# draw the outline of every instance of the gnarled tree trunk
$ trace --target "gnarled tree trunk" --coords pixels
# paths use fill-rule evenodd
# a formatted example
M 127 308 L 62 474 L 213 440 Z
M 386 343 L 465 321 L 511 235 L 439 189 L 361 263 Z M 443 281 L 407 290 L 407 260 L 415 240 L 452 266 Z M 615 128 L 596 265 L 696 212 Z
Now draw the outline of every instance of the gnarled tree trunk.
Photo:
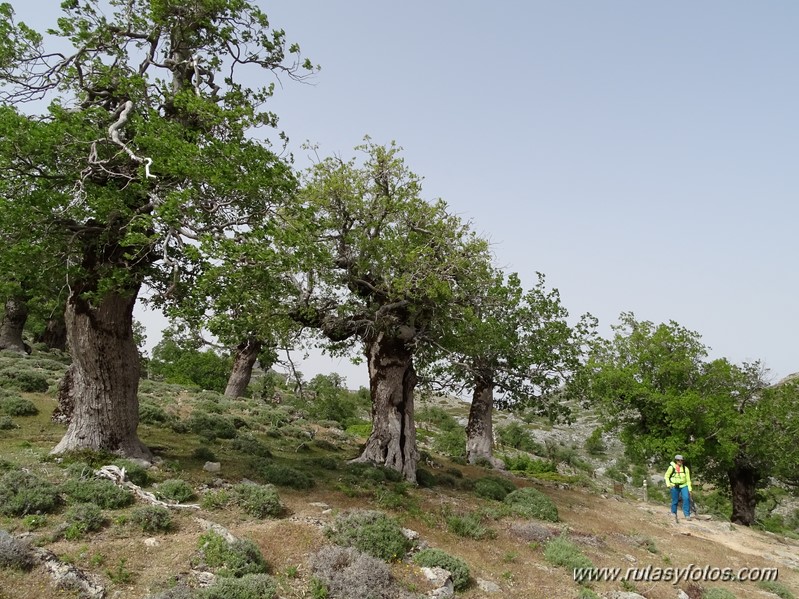
M 366 343 L 365 353 L 368 359 L 372 405 L 372 431 L 362 455 L 354 461 L 369 461 L 401 472 L 407 481 L 416 482 L 416 468 L 419 457 L 416 441 L 413 392 L 417 382 L 417 377 L 413 366 L 412 353 L 403 341 L 379 333 L 377 338 Z
M 728 477 L 730 484 L 732 503 L 732 511 L 731 522 L 738 524 L 749 526 L 755 522 L 756 492 L 760 477 L 756 469 L 750 466 L 738 463 L 728 471 Z
M 148 448 L 142 444 L 137 435 L 138 418 L 138 388 L 140 364 L 132 326 L 132 313 L 138 291 L 137 286 L 124 293 L 105 293 L 96 305 L 92 305 L 76 291 L 69 298 L 65 315 L 72 365 L 68 375 L 70 382 L 65 387 L 74 404 L 67 432 L 51 453 L 58 453 L 83 448 L 108 450 L 129 458 L 151 461 L 153 456 Z
M 23 340 L 23 332 L 28 316 L 28 310 L 26 301 L 22 298 L 18 297 L 11 297 L 6 301 L 4 314 L 0 323 L 0 349 L 16 351 L 23 353 L 30 353 L 30 347 L 25 344 Z
M 262 349 L 262 343 L 255 339 L 248 339 L 237 346 L 237 350 L 234 359 L 232 370 L 224 394 L 225 396 L 234 398 L 243 396 L 251 379 L 253 368 L 258 356 Z
M 64 351 L 66 349 L 67 333 L 64 317 L 58 318 L 51 318 L 47 321 L 45 330 L 36 340 L 44 344 L 51 349 L 56 349 Z
M 466 455 L 469 463 L 474 464 L 480 458 L 488 460 L 494 468 L 505 469 L 502 461 L 493 457 L 493 424 L 492 420 L 493 404 L 493 385 L 478 377 L 475 382 L 475 386 L 466 429 L 467 438 L 466 447 Z

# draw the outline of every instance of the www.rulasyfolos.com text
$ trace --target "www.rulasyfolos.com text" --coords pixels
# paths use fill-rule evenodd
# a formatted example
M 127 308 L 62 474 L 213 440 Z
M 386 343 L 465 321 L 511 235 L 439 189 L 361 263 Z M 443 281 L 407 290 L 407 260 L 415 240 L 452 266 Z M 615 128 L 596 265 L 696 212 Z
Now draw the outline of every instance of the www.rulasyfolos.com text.
M 592 582 L 614 582 L 618 581 L 639 582 L 669 582 L 676 585 L 682 582 L 730 582 L 734 581 L 747 582 L 776 581 L 778 577 L 778 568 L 725 568 L 690 564 L 683 567 L 660 567 L 649 565 L 644 567 L 614 568 L 574 568 L 574 580 L 581 583 Z

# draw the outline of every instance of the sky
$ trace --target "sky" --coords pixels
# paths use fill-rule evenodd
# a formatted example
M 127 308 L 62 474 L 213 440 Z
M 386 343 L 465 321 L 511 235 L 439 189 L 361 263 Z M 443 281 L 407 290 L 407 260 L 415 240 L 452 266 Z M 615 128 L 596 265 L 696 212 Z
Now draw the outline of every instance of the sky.
M 299 169 L 310 163 L 302 142 L 318 143 L 320 155 L 350 156 L 367 133 L 376 143 L 398 142 L 409 168 L 424 178 L 423 196 L 441 199 L 491 242 L 496 263 L 531 288 L 540 270 L 575 319 L 586 311 L 599 318 L 601 334 L 607 336 L 623 311 L 656 323 L 672 320 L 701 334 L 712 355 L 736 362 L 762 360 L 776 380 L 799 370 L 798 234 L 799 150 L 799 3 L 787 0 L 763 2 L 715 0 L 693 3 L 575 0 L 567 1 L 379 0 L 257 0 L 275 26 L 282 29 L 321 70 L 308 84 L 282 79 L 269 106 L 279 117 Z M 313 358 L 300 367 L 308 375 L 335 370 L 346 376 L 349 387 L 369 384 L 365 366 Z M 18 14 L 31 25 L 56 12 L 57 0 L 34 0 L 23 7 L 15 0 Z M 148 329 L 148 344 L 157 343 L 162 320 L 138 310 Z

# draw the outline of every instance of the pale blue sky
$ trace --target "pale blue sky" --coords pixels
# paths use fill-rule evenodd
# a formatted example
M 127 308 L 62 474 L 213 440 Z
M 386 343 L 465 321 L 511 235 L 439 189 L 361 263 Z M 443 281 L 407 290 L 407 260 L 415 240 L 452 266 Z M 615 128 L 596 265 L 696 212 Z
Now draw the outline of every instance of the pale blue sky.
M 587 310 L 599 318 L 604 335 L 622 311 L 633 311 L 640 320 L 675 321 L 700 333 L 715 357 L 725 356 L 735 361 L 762 359 L 777 379 L 799 370 L 797 294 L 799 154 L 799 5 L 795 1 L 667 3 L 631 1 L 496 1 L 258 0 L 268 15 L 322 70 L 308 86 L 285 80 L 272 102 L 300 166 L 308 164 L 300 144 L 307 140 L 319 144 L 321 153 L 348 156 L 366 133 L 379 143 L 397 140 L 411 169 L 425 178 L 424 195 L 441 198 L 492 242 L 498 265 L 519 273 L 527 287 L 535 283 L 535 270 L 544 272 L 574 317 Z M 38 0 L 23 6 L 15 0 L 18 15 L 36 25 L 41 15 L 55 16 L 58 1 Z M 365 368 L 336 363 L 352 388 L 367 383 Z M 303 367 L 308 375 L 331 368 L 316 361 Z
M 497 263 L 519 273 L 527 286 L 535 284 L 535 270 L 544 272 L 574 317 L 587 310 L 599 318 L 605 335 L 621 311 L 633 311 L 640 320 L 675 321 L 701 334 L 715 357 L 725 356 L 736 362 L 762 359 L 777 379 L 799 370 L 798 237 L 799 145 L 799 4 L 789 1 L 672 3 L 629 1 L 492 2 L 407 0 L 403 2 L 285 0 L 262 4 L 273 20 L 322 70 L 311 87 L 286 82 L 273 104 L 301 165 L 306 160 L 298 145 L 307 139 L 320 144 L 322 152 L 347 155 L 366 133 L 379 142 L 398 141 L 411 168 L 425 178 L 425 195 L 442 198 L 493 242 Z

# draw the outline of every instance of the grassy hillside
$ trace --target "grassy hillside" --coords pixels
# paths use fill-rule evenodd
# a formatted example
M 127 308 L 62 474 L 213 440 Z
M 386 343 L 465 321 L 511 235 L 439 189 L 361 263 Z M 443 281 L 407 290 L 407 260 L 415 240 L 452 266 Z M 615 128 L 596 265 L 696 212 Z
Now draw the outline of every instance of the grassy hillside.
M 619 451 L 605 438 L 585 445 L 596 424 L 588 415 L 573 427 L 551 427 L 523 414 L 518 418 L 500 417 L 500 453 L 516 472 L 506 473 L 464 464 L 459 455 L 467 406 L 453 399 L 418 403 L 419 437 L 424 453 L 417 487 L 398 480 L 393 472 L 362 464 L 350 464 L 368 434 L 367 405 L 357 394 L 311 401 L 280 385 L 259 397 L 232 401 L 215 393 L 150 381 L 142 381 L 140 438 L 159 456 L 158 466 L 146 470 L 108 455 L 84 453 L 56 460 L 47 455 L 65 430 L 50 421 L 57 382 L 67 362 L 55 353 L 22 357 L 3 353 L 0 362 L 0 532 L 0 561 L 0 599 L 43 599 L 88 596 L 73 580 L 57 590 L 44 560 L 85 578 L 84 588 L 103 589 L 94 596 L 129 598 L 160 597 L 313 597 L 424 597 L 435 587 L 422 576 L 421 565 L 446 565 L 453 573 L 459 597 L 562 598 L 609 596 L 616 591 L 635 592 L 650 599 L 674 599 L 680 589 L 692 598 L 792 597 L 799 592 L 799 543 L 789 535 L 734 527 L 720 518 L 674 523 L 659 487 L 650 487 L 650 500 L 645 502 L 639 488 L 642 467 L 617 461 Z M 746 581 L 601 581 L 579 584 L 573 580 L 572 567 L 589 564 L 599 568 L 706 568 L 779 568 L 779 582 L 764 585 Z M 182 503 L 185 507 L 163 507 L 94 476 L 95 469 L 112 463 L 125 468 L 129 480 L 164 504 Z M 613 482 L 626 481 L 621 495 L 613 492 Z

